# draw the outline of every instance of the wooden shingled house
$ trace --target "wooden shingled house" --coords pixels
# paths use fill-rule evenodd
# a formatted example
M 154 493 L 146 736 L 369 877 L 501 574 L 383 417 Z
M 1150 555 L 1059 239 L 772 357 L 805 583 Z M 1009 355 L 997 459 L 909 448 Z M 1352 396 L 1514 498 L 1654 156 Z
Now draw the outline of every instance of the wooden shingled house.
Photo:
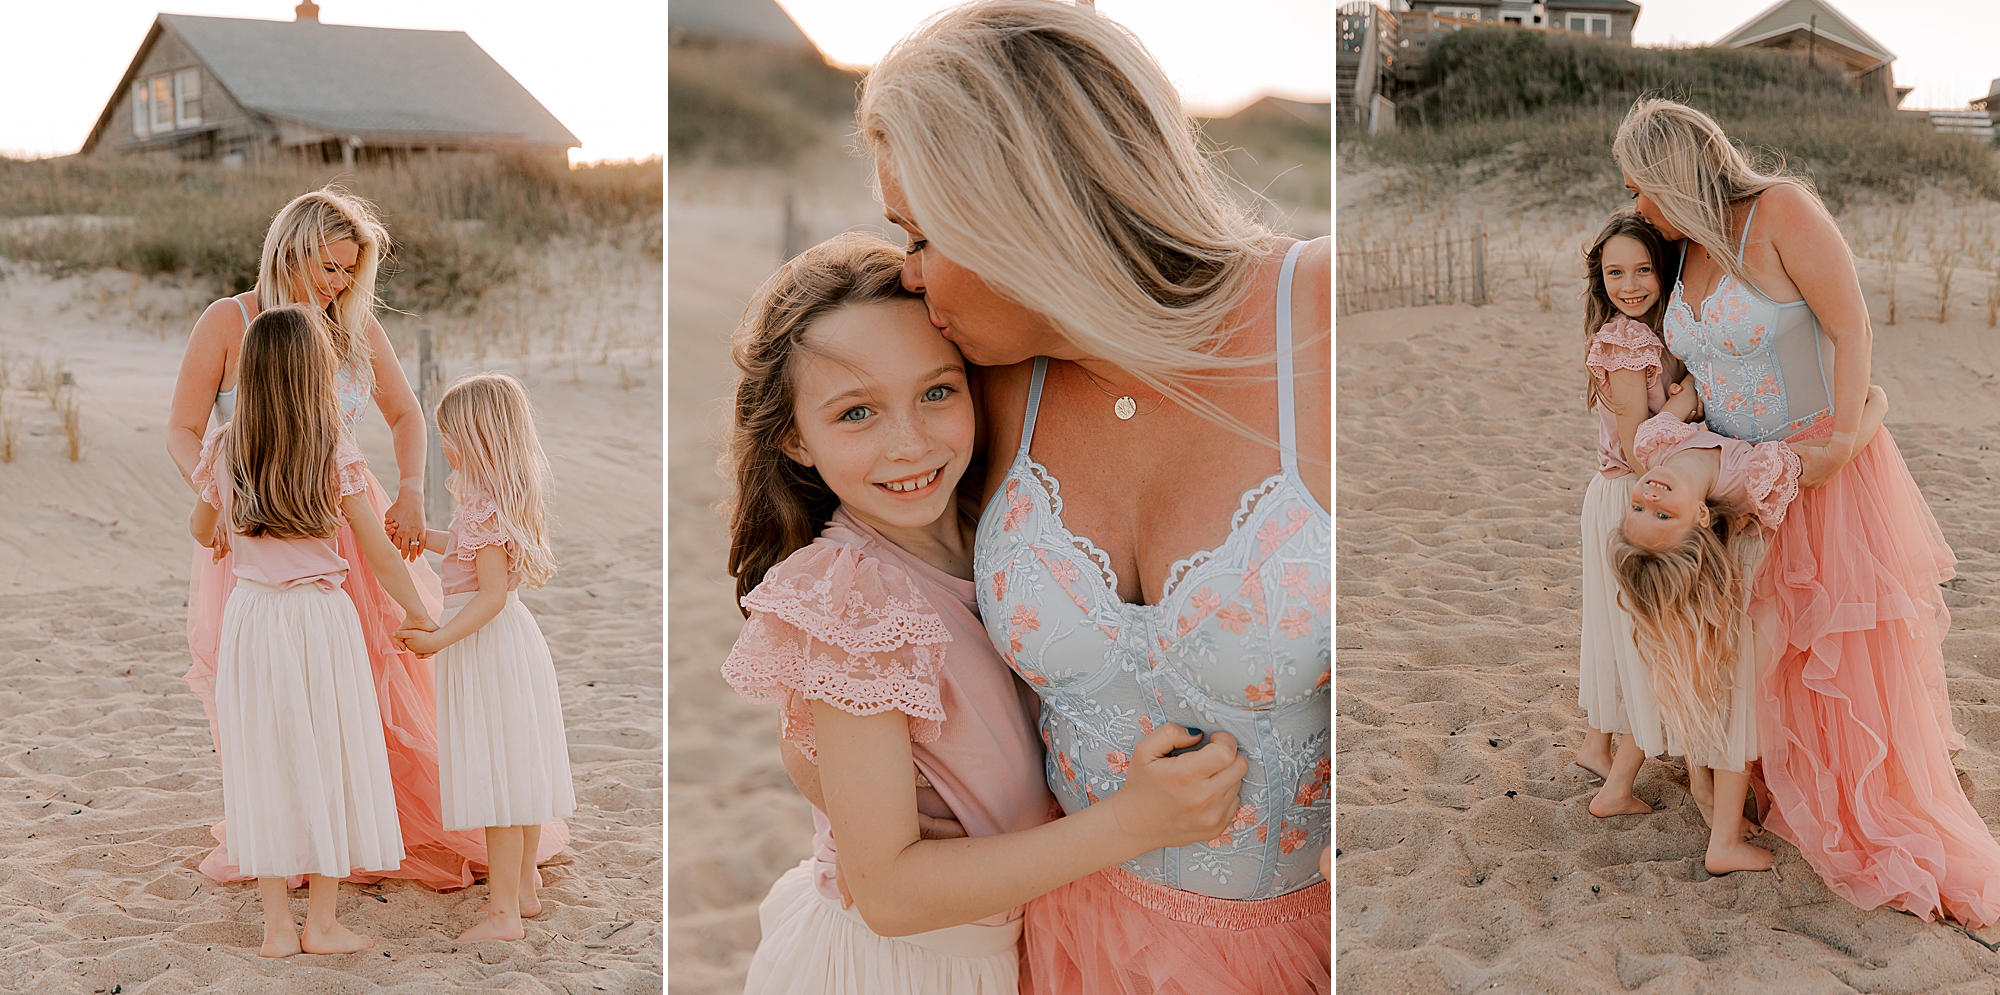
M 1899 106 L 1913 88 L 1895 86 L 1890 69 L 1897 56 L 1826 0 L 1779 0 L 1714 42 L 1717 47 L 1760 48 L 1787 52 L 1813 63 L 1840 68 L 1865 95 L 1880 99 L 1891 107 Z
M 578 139 L 465 32 L 323 24 L 316 3 L 299 3 L 292 21 L 159 14 L 80 150 L 87 156 L 143 155 L 244 165 L 291 157 L 347 165 L 397 163 L 415 156 L 511 153 L 567 166 L 568 149 L 580 146 Z

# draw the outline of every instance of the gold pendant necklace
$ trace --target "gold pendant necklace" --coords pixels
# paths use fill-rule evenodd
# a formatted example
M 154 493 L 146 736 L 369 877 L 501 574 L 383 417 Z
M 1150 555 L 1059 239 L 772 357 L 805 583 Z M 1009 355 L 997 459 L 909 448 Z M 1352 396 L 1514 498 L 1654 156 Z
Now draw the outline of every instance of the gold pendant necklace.
M 1072 363 L 1091 385 L 1107 396 L 1114 398 L 1113 412 L 1120 421 L 1129 420 L 1140 413 L 1135 399 L 1129 395 L 1115 394 L 1098 383 L 1096 376 L 1079 365 Z M 1156 404 L 1153 408 L 1144 413 L 1149 414 L 1157 411 L 1160 405 Z

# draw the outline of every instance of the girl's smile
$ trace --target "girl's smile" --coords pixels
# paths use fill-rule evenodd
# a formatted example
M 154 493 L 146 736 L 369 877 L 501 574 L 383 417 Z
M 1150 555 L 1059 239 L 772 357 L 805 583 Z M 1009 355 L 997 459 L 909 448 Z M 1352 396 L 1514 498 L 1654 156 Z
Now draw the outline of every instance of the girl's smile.
M 1633 487 L 1630 505 L 1624 517 L 1624 527 L 1627 540 L 1636 546 L 1651 551 L 1664 549 L 1679 541 L 1693 527 L 1707 524 L 1709 516 L 1703 490 L 1682 474 L 1670 462 L 1648 470 Z

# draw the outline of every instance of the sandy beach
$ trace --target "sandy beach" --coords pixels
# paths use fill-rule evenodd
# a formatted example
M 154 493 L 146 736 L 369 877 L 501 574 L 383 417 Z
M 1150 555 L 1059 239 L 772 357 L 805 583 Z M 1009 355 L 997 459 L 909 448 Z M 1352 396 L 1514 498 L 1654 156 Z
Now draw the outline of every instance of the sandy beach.
M 560 570 L 547 588 L 522 592 L 555 654 L 578 802 L 571 846 L 543 869 L 546 912 L 519 943 L 455 943 L 487 896 L 484 883 L 446 895 L 399 881 L 341 890 L 341 917 L 377 944 L 359 955 L 260 959 L 261 910 L 252 884 L 217 885 L 195 871 L 222 811 L 221 777 L 199 702 L 180 677 L 190 664 L 184 634 L 191 496 L 164 451 L 162 427 L 187 329 L 213 290 L 111 271 L 58 278 L 0 262 L 0 349 L 12 373 L 3 411 L 18 433 L 12 462 L 0 462 L 0 818 L 11 830 L 0 843 L 0 988 L 53 993 L 174 992 L 658 992 L 662 985 L 661 608 L 660 261 L 631 246 L 567 245 L 524 257 L 518 293 L 493 295 L 464 314 L 434 318 L 446 343 L 446 376 L 485 367 L 525 376 L 556 479 L 552 528 Z M 70 462 L 59 415 L 24 384 L 36 363 L 72 373 L 81 430 L 81 461 Z M 356 432 L 378 478 L 397 480 L 389 432 L 371 409 Z M 413 379 L 415 318 L 384 316 Z M 292 892 L 295 916 L 304 916 L 304 890 Z
M 1636 785 L 1655 813 L 1598 820 L 1586 808 L 1599 782 L 1573 763 L 1586 729 L 1577 700 L 1581 499 L 1594 466 L 1595 418 L 1583 410 L 1576 243 L 1601 224 L 1602 214 L 1504 209 L 1500 191 L 1471 191 L 1416 198 L 1383 175 L 1342 173 L 1338 209 L 1342 231 L 1485 222 L 1496 235 L 1496 303 L 1395 309 L 1338 317 L 1337 437 L 1337 979 L 1343 990 L 1374 992 L 2000 992 L 2000 955 L 1957 929 L 1888 910 L 1861 911 L 1831 892 L 1789 843 L 1760 838 L 1777 855 L 1773 873 L 1712 877 L 1701 866 L 1707 831 L 1688 795 L 1683 762 L 1649 760 Z M 1960 563 L 1945 598 L 1954 616 L 1943 650 L 1955 722 L 1968 744 L 1956 760 L 1966 792 L 1991 827 L 2000 819 L 2000 508 L 1992 480 L 2000 474 L 2000 334 L 1987 325 L 1987 275 L 1967 266 L 1946 319 L 1938 321 L 1931 267 L 1901 266 L 1898 323 L 1887 324 L 1884 269 L 1864 259 L 1861 279 L 1874 316 L 1874 376 L 1893 401 L 1888 425 Z M 1914 206 L 1853 204 L 1839 219 L 1862 255 L 1892 213 L 1938 230 L 1992 243 L 1993 206 L 1919 200 Z M 1551 312 L 1533 298 L 1535 269 L 1553 269 Z

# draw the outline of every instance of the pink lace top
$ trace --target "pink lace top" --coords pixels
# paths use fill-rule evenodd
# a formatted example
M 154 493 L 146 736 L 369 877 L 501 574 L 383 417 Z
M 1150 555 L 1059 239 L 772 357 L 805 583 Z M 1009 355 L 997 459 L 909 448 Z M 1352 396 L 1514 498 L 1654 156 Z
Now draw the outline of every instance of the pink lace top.
M 1641 461 L 1652 467 L 1687 449 L 1720 449 L 1720 470 L 1709 499 L 1735 513 L 1753 516 L 1763 527 L 1775 529 L 1783 522 L 1789 505 L 1798 495 L 1802 464 L 1796 452 L 1783 442 L 1749 443 L 1710 432 L 1696 424 L 1684 423 L 1670 414 L 1657 415 L 1641 425 L 1635 437 L 1635 448 Z
M 449 538 L 444 553 L 441 573 L 442 591 L 445 596 L 477 592 L 479 588 L 475 564 L 477 549 L 489 545 L 500 545 L 506 548 L 509 566 L 508 590 L 516 590 L 521 580 L 516 564 L 516 551 L 512 538 L 502 521 L 496 504 L 485 495 L 473 491 L 459 502 L 448 527 Z
M 817 763 L 809 699 L 818 699 L 859 716 L 897 710 L 907 715 L 919 781 L 918 809 L 928 816 L 957 818 L 971 837 L 1027 830 L 1048 820 L 1053 799 L 1043 778 L 1042 744 L 1035 723 L 1039 700 L 1010 671 L 985 637 L 972 582 L 951 576 L 901 549 L 841 508 L 814 542 L 771 569 L 741 603 L 751 614 L 722 668 L 723 677 L 747 700 L 780 705 L 783 737 Z M 814 851 L 820 892 L 838 899 L 833 877 L 837 854 L 828 819 L 816 809 Z M 1020 916 L 1012 909 L 984 922 L 1003 922 Z
M 1648 414 L 1658 414 L 1667 402 L 1666 386 L 1662 373 L 1664 344 L 1655 332 L 1639 321 L 1621 315 L 1606 323 L 1594 336 L 1587 351 L 1586 367 L 1601 388 L 1607 383 L 1609 372 L 1616 370 L 1636 370 L 1645 373 Z M 1602 476 L 1615 477 L 1632 472 L 1623 452 L 1616 417 L 1607 404 L 1600 403 L 1595 407 L 1600 423 L 1599 467 Z
M 344 583 L 350 564 L 336 552 L 333 536 L 322 539 L 289 539 L 231 534 L 230 541 L 234 576 L 282 590 L 308 582 L 330 591 Z M 205 438 L 199 460 L 191 476 L 201 500 L 218 509 L 221 522 L 233 532 L 233 502 L 228 488 L 217 487 L 216 479 L 217 444 L 229 427 L 226 423 L 211 429 Z M 368 490 L 363 455 L 343 432 L 334 453 L 334 469 L 340 498 Z

